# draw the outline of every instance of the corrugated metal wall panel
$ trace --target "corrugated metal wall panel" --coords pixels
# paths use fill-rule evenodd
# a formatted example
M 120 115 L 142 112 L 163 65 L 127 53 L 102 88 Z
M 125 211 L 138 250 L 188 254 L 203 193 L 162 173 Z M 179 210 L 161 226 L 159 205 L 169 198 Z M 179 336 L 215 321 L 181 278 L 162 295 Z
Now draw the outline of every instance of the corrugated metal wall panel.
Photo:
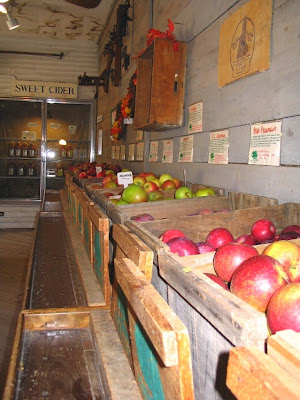
M 65 41 L 41 39 L 40 40 L 32 39 L 18 39 L 1 35 L 0 40 L 0 51 L 13 51 L 57 54 L 64 53 L 63 59 L 52 57 L 0 53 L 0 97 L 10 97 L 12 79 L 21 80 L 50 81 L 63 82 L 70 82 L 77 83 L 79 75 L 83 75 L 85 71 L 87 75 L 94 76 L 98 76 L 98 48 L 97 44 L 87 42 L 73 41 Z M 83 99 L 90 99 L 94 98 L 95 92 L 95 87 L 78 87 L 78 98 Z

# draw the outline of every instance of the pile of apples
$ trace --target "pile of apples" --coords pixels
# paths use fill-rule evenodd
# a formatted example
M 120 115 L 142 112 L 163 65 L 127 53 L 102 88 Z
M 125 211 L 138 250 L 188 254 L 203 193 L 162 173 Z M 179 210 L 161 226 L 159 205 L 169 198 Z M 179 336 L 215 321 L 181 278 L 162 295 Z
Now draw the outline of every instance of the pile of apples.
M 194 242 L 185 236 L 182 231 L 175 229 L 165 231 L 159 238 L 169 246 L 171 252 L 183 256 L 204 253 L 208 251 L 215 251 L 213 262 L 215 273 L 206 273 L 207 276 L 226 290 L 229 291 L 249 304 L 259 311 L 266 313 L 268 326 L 271 333 L 286 329 L 292 329 L 300 333 L 300 246 L 289 239 L 300 238 L 300 226 L 296 225 L 287 226 L 280 234 L 276 235 L 276 229 L 273 223 L 266 219 L 255 221 L 251 229 L 251 235 L 244 235 L 235 240 L 230 232 L 225 228 L 216 228 L 209 232 L 205 242 Z M 267 243 L 261 254 L 253 244 Z
M 88 179 L 101 178 L 106 176 L 112 172 L 115 176 L 118 172 L 122 172 L 122 168 L 118 165 L 108 165 L 108 164 L 104 162 L 99 165 L 95 162 L 84 162 L 82 163 L 74 166 L 70 166 L 70 171 L 72 172 L 80 178 L 83 179 Z M 100 166 L 102 170 L 102 171 L 97 173 L 96 167 L 97 167 Z

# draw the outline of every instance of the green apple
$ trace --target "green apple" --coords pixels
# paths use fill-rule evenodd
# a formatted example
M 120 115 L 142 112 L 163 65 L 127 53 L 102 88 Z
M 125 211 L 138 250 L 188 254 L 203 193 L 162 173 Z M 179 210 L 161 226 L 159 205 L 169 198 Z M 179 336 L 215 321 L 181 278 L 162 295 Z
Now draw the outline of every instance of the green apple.
M 159 190 L 155 190 L 148 193 L 148 200 L 151 201 L 163 200 L 164 197 L 162 192 Z
M 211 188 L 207 187 L 207 188 L 200 189 L 196 191 L 195 196 L 196 197 L 213 196 L 215 196 L 216 195 L 214 190 Z
M 122 169 L 121 173 L 122 172 L 129 172 L 131 170 L 127 169 Z
M 147 194 L 143 188 L 143 187 L 133 184 L 125 188 L 122 194 L 122 199 L 126 202 L 130 204 L 135 203 L 139 203 L 148 201 L 148 197 Z
M 150 182 L 154 182 L 157 186 L 158 187 L 162 186 L 161 185 L 158 178 L 154 179 Z
M 143 187 L 146 182 L 146 179 L 142 176 L 139 175 L 133 178 L 133 183 L 136 185 Z
M 147 174 L 146 174 L 145 178 L 147 182 L 153 181 L 153 179 L 157 179 L 157 178 L 153 173 L 149 173 Z
M 173 180 L 172 176 L 168 174 L 162 174 L 159 178 L 160 185 L 162 185 L 164 181 L 169 180 Z
M 117 200 L 116 204 L 119 205 L 124 205 L 129 204 L 121 198 L 122 199 Z
M 175 199 L 193 198 L 193 192 L 188 187 L 182 186 L 175 191 Z

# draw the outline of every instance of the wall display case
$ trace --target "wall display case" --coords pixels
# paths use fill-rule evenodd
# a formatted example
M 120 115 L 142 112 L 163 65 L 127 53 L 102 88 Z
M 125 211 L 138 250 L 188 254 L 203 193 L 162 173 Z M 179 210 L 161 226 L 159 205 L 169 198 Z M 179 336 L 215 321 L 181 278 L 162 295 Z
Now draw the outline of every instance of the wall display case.
M 55 102 L 47 100 L 9 99 L 0 99 L 0 200 L 6 199 L 28 199 L 41 200 L 45 189 L 61 189 L 64 184 L 64 171 L 69 169 L 70 165 L 90 160 L 94 157 L 94 148 L 93 144 L 94 132 L 94 102 Z
M 134 128 L 150 131 L 156 131 L 176 128 L 183 125 L 184 98 L 185 90 L 186 54 L 186 43 L 182 42 L 173 42 L 172 40 L 156 38 L 138 59 L 136 92 L 134 122 Z

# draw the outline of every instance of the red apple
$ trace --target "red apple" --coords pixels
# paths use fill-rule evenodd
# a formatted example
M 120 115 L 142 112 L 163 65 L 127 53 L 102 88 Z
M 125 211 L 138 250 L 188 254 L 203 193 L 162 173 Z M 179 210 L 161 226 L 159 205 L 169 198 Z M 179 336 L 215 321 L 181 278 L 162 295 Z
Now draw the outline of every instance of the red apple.
M 146 182 L 143 187 L 144 187 L 144 190 L 148 193 L 149 193 L 155 190 L 158 190 L 158 186 L 153 182 Z
M 151 201 L 156 201 L 161 200 L 163 199 L 163 195 L 161 191 L 159 190 L 155 190 L 147 193 L 148 195 L 148 200 Z
M 296 239 L 300 237 L 300 233 L 293 231 L 287 231 L 285 232 L 280 234 L 278 240 L 289 240 Z
M 146 182 L 146 179 L 143 177 L 139 175 L 133 178 L 133 182 L 135 185 L 143 187 Z
M 185 237 L 185 235 L 181 230 L 173 229 L 169 229 L 162 233 L 159 238 L 165 243 L 166 243 L 172 239 L 178 237 Z
M 181 183 L 179 179 L 175 178 L 173 178 L 173 180 L 175 184 L 176 189 L 178 189 L 181 185 Z
M 260 243 L 261 243 L 267 240 L 273 239 L 276 233 L 276 229 L 274 225 L 270 220 L 266 219 L 262 219 L 257 221 L 252 225 L 251 231 L 251 235 Z
M 147 194 L 144 189 L 140 186 L 133 184 L 125 188 L 123 192 L 122 193 L 122 199 L 128 203 L 130 204 L 135 203 L 145 202 L 149 200 Z
M 199 254 L 198 248 L 196 244 L 190 239 L 186 237 L 177 237 L 168 241 L 167 244 L 169 247 L 171 252 L 176 254 L 180 256 L 180 257 L 184 256 L 193 255 Z
M 215 251 L 215 248 L 211 245 L 205 242 L 196 242 L 197 248 L 198 246 L 199 254 L 204 254 L 208 252 L 212 252 Z
M 300 234 L 300 226 L 298 225 L 290 225 L 286 227 L 282 230 L 281 234 L 282 233 L 290 232 L 291 231 L 296 232 Z
M 172 190 L 176 189 L 176 186 L 174 181 L 172 180 L 167 180 L 163 182 L 161 186 L 162 188 L 162 190 Z
M 243 262 L 251 257 L 255 256 L 259 254 L 256 248 L 246 244 L 234 243 L 227 243 L 222 246 L 218 248 L 215 254 L 213 262 L 214 268 L 217 275 L 223 280 L 229 282 L 231 279 L 234 272 L 239 265 Z
M 235 270 L 230 283 L 230 288 L 231 292 L 251 305 L 259 311 L 265 312 L 269 301 L 271 297 L 277 289 L 285 285 L 290 282 L 284 268 L 278 261 L 271 257 L 266 255 L 257 255 L 246 260 Z
M 279 240 L 271 244 L 264 249 L 262 254 L 272 257 L 282 264 L 286 271 L 289 277 L 292 282 L 300 282 L 300 246 L 290 241 L 283 240 Z
M 111 180 L 108 181 L 104 183 L 103 183 L 102 187 L 103 185 L 103 188 L 115 188 L 117 187 L 117 183 L 115 181 Z
M 193 196 L 193 192 L 188 187 L 182 186 L 175 191 L 175 199 L 192 198 Z
M 101 170 L 106 169 L 107 169 L 108 165 L 106 162 L 102 162 L 100 165 L 100 167 L 103 169 Z
M 172 180 L 173 179 L 171 175 L 167 174 L 163 174 L 161 175 L 160 175 L 159 179 L 160 185 L 162 185 L 164 181 L 168 180 Z
M 242 235 L 235 239 L 235 242 L 238 243 L 245 244 L 253 246 L 253 245 L 257 245 L 258 243 L 256 239 L 254 239 L 254 237 L 250 235 L 246 234 L 247 235 Z
M 96 175 L 97 178 L 105 177 L 105 172 L 101 171 L 99 171 Z
M 155 220 L 153 216 L 147 213 L 142 213 L 144 214 L 135 215 L 137 216 L 132 216 L 131 219 L 132 220 L 136 222 L 142 222 L 151 221 Z
M 207 276 L 216 283 L 218 284 L 224 289 L 228 291 L 230 291 L 229 288 L 228 283 L 224 281 L 218 276 L 212 273 L 205 273 L 203 274 Z
M 235 241 L 230 231 L 225 228 L 216 228 L 209 232 L 208 236 L 207 234 L 206 242 L 210 244 L 217 249 L 226 243 L 230 243 Z
M 79 174 L 79 178 L 83 179 L 87 179 L 88 177 L 87 173 L 86 172 L 82 172 Z
M 290 329 L 296 332 L 300 332 L 300 283 L 292 283 L 282 287 L 275 291 L 269 302 L 267 309 L 267 322 L 270 330 L 272 334 L 282 330 Z
M 116 174 L 122 171 L 122 169 L 120 165 L 115 165 L 114 167 L 113 165 L 113 170 Z

